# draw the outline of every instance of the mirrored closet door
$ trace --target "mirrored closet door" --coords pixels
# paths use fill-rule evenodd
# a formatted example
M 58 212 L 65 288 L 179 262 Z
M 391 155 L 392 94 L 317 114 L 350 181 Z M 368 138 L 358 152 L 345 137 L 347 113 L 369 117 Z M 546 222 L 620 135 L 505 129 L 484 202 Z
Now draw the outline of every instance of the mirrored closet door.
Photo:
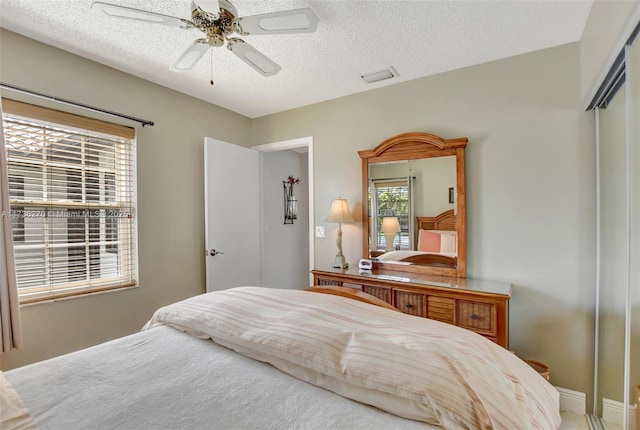
M 629 314 L 629 395 L 631 399 L 631 403 L 635 403 L 635 423 L 629 420 L 628 428 L 640 430 L 640 39 L 636 38 L 635 43 L 628 47 L 629 79 L 631 86 L 628 92 L 630 98 L 628 111 L 631 135 L 630 162 L 630 240 L 630 289 L 628 310 Z
M 593 103 L 596 118 L 597 148 L 598 225 L 596 338 L 594 402 L 593 410 L 597 426 L 608 429 L 640 430 L 636 416 L 640 412 L 634 405 L 639 402 L 640 390 L 640 44 L 637 37 L 631 37 Z

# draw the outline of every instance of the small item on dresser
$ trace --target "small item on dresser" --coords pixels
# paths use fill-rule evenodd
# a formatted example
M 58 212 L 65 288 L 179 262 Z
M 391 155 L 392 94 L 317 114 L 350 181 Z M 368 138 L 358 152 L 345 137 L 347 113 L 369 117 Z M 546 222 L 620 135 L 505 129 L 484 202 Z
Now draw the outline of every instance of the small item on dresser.
M 363 269 L 359 269 L 359 275 L 372 275 L 372 271 L 370 270 Z
M 367 271 L 371 271 L 372 267 L 372 260 L 366 259 L 361 259 L 359 262 L 359 269 L 365 270 Z

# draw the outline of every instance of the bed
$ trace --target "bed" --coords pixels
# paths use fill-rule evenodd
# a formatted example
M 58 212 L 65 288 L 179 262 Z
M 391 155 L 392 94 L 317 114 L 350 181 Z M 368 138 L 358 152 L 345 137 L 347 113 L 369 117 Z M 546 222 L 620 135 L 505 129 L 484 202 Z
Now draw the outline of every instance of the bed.
M 69 429 L 400 429 L 446 428 L 451 429 L 556 429 L 560 424 L 558 392 L 533 369 L 510 352 L 472 332 L 448 324 L 409 315 L 369 303 L 366 294 L 358 291 L 359 300 L 333 294 L 331 289 L 283 290 L 255 287 L 241 287 L 201 295 L 158 309 L 140 333 L 0 374 L 4 419 L 9 409 L 15 413 L 0 425 L 3 430 L 12 428 Z
M 407 264 L 416 264 L 447 268 L 457 268 L 457 217 L 453 210 L 449 210 L 432 217 L 416 217 L 418 232 L 418 239 L 416 245 L 417 250 L 413 251 L 404 250 L 387 252 L 378 256 L 377 260 L 383 262 L 399 262 Z

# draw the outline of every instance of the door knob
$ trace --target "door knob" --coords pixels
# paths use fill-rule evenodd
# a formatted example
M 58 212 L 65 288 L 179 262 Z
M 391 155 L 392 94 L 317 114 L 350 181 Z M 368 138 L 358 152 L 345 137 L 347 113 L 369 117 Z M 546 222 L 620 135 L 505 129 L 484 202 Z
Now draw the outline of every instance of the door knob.
M 211 249 L 211 251 L 209 253 L 210 256 L 215 256 L 219 254 L 224 254 L 224 252 L 220 252 L 215 250 L 216 249 Z

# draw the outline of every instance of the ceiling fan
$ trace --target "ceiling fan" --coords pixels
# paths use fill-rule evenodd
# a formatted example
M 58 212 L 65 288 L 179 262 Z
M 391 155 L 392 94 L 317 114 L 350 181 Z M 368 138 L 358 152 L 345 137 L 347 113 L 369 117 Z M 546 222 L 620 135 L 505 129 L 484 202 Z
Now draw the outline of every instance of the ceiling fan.
M 220 47 L 226 43 L 227 48 L 263 76 L 273 76 L 282 69 L 279 65 L 239 37 L 230 37 L 234 33 L 242 36 L 251 35 L 305 33 L 316 32 L 318 19 L 311 9 L 306 8 L 275 12 L 243 17 L 239 17 L 236 8 L 227 0 L 193 0 L 191 4 L 191 20 L 161 14 L 98 1 L 94 2 L 90 7 L 111 17 L 144 21 L 177 27 L 184 29 L 198 29 L 206 35 L 194 41 L 170 68 L 173 71 L 180 72 L 190 70 L 211 47 Z

